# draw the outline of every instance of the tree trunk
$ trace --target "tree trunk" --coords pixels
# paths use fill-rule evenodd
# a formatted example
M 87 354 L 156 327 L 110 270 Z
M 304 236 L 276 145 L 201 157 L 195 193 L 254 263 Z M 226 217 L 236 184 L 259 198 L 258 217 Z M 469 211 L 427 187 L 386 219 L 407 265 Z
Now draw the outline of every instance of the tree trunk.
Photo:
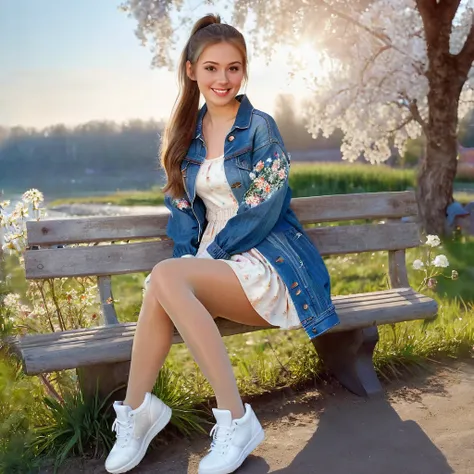
M 423 127 L 426 138 L 424 156 L 419 168 L 417 194 L 421 222 L 425 231 L 430 234 L 445 234 L 446 207 L 453 201 L 453 183 L 457 168 L 457 137 L 459 97 L 466 78 L 465 70 L 461 70 L 458 59 L 449 52 L 449 39 L 452 27 L 452 20 L 457 7 L 448 3 L 442 3 L 434 7 L 431 2 L 424 0 L 417 0 L 418 6 L 424 22 L 429 64 L 426 76 L 429 82 L 428 105 L 429 113 L 428 120 Z
M 446 208 L 453 200 L 453 183 L 457 167 L 457 138 L 449 133 L 450 122 L 446 119 L 442 121 L 441 131 L 439 126 L 429 126 L 426 141 L 424 158 L 421 163 L 418 176 L 417 197 L 420 215 L 420 220 L 425 231 L 429 234 L 443 235 L 445 231 Z

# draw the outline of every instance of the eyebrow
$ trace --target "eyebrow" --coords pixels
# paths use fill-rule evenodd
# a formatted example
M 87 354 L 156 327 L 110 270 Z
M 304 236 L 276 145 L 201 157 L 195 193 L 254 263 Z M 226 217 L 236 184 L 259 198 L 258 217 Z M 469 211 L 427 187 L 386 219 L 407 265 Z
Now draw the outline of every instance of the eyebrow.
M 212 61 L 207 61 L 202 64 L 210 64 L 219 65 L 219 63 Z M 239 61 L 236 61 L 232 62 L 228 64 L 229 66 L 235 64 L 241 64 L 241 62 Z

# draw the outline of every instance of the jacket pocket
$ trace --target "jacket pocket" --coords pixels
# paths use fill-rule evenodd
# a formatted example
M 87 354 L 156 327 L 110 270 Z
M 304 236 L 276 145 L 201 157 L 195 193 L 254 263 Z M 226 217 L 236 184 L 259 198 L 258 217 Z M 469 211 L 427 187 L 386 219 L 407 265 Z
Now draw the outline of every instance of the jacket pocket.
M 250 172 L 252 169 L 252 165 L 250 153 L 245 153 L 241 155 L 240 155 L 235 158 L 235 163 L 238 168 L 245 171 Z
M 230 168 L 230 172 L 228 176 L 230 185 L 238 202 L 240 203 L 251 182 L 250 174 L 252 169 L 251 156 L 249 151 L 233 158 L 229 159 Z

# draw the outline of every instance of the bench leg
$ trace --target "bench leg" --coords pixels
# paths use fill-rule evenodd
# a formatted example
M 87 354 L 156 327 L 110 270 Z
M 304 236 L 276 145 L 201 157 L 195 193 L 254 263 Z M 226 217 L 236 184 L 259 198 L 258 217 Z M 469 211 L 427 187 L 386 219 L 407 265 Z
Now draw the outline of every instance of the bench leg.
M 375 347 L 379 339 L 377 326 L 373 327 L 323 335 L 312 340 L 319 356 L 325 365 L 339 381 L 346 388 L 357 395 L 367 397 L 377 396 L 383 394 L 383 389 L 375 371 L 372 359 Z
M 90 399 L 95 396 L 97 389 L 98 391 L 99 399 L 102 400 L 109 396 L 112 391 L 114 391 L 107 402 L 111 404 L 116 400 L 122 400 L 125 398 L 126 386 L 128 380 L 128 376 L 130 368 L 130 361 L 105 364 L 99 364 L 76 369 L 82 394 L 85 399 Z

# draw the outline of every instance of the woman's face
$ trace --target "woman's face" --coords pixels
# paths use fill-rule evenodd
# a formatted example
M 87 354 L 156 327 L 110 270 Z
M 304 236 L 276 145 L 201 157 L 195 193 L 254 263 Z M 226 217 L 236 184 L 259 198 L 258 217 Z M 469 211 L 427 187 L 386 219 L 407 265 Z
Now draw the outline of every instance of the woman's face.
M 242 55 L 238 49 L 232 44 L 225 42 L 221 42 L 207 47 L 204 49 L 197 62 L 192 66 L 190 62 L 187 63 L 187 72 L 190 79 L 197 81 L 198 86 L 208 105 L 224 106 L 232 102 L 237 94 L 239 93 L 244 76 L 244 65 Z

